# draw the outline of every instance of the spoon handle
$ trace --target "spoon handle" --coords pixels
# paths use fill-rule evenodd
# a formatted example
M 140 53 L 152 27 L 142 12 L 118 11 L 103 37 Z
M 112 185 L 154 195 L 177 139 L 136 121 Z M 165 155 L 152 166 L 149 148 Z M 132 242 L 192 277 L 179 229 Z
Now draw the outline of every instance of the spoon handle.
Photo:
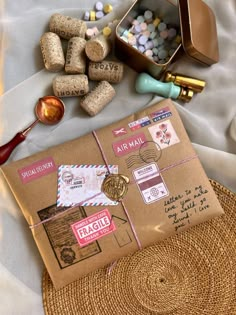
M 23 132 L 18 132 L 9 142 L 4 145 L 0 147 L 0 165 L 6 162 L 10 155 L 17 145 L 25 140 L 26 136 Z

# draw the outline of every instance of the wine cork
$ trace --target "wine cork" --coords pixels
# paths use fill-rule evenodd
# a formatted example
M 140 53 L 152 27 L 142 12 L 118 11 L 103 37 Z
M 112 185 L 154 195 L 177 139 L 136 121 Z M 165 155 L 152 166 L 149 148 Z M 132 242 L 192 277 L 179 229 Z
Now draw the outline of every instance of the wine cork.
M 113 87 L 106 81 L 100 81 L 98 85 L 81 100 L 80 105 L 90 116 L 94 116 L 100 112 L 107 104 L 111 102 L 116 93 Z
M 75 73 L 83 74 L 85 73 L 86 67 L 86 57 L 85 50 L 86 40 L 82 38 L 78 37 L 74 37 L 69 40 L 68 45 L 66 57 L 65 70 L 66 73 L 77 74 Z
M 59 35 L 60 37 L 65 39 L 69 39 L 73 37 L 80 37 L 85 38 L 85 34 L 87 29 L 86 23 L 84 21 L 74 18 L 67 16 L 62 15 L 58 13 L 56 13 L 51 16 L 49 23 L 49 27 L 50 31 L 55 33 Z
M 87 94 L 89 90 L 88 79 L 87 75 L 82 74 L 79 74 L 75 75 L 61 75 L 54 78 L 53 83 L 53 87 L 54 95 L 58 97 L 62 97 L 79 96 Z
M 61 41 L 58 35 L 54 33 L 50 32 L 46 32 L 41 36 L 40 43 L 41 50 L 45 67 L 48 71 L 55 72 L 59 71 L 63 69 L 65 64 L 65 60 L 63 51 Z
M 100 34 L 94 38 L 93 38 L 86 42 L 85 50 L 87 57 L 92 61 L 99 62 L 97 61 L 102 61 L 108 55 L 112 48 L 110 40 L 103 35 L 101 34 Z
M 118 62 L 111 61 L 105 60 L 107 61 L 98 62 L 94 62 L 90 61 L 89 64 L 88 72 L 88 76 L 90 80 L 99 81 L 107 81 L 111 83 L 118 83 L 122 80 L 124 67 L 122 63 Z

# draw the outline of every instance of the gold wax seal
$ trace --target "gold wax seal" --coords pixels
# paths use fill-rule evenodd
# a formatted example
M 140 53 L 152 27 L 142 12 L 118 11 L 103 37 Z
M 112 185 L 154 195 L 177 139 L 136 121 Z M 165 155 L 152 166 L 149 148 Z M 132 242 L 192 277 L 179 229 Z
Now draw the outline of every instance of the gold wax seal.
M 128 188 L 129 178 L 123 175 L 119 174 L 110 174 L 103 180 L 102 187 L 102 192 L 110 199 L 114 201 L 119 201 L 123 199 L 123 198 L 126 194 L 128 190 Z

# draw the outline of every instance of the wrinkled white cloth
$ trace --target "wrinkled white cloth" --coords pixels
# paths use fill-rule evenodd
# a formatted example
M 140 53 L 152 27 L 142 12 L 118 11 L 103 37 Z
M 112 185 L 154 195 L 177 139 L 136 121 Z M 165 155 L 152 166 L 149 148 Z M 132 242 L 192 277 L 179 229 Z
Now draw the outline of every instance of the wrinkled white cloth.
M 210 67 L 203 67 L 184 56 L 171 66 L 171 70 L 191 76 L 206 80 L 207 85 L 203 92 L 194 96 L 193 100 L 187 104 L 176 101 L 175 103 L 191 140 L 209 177 L 218 181 L 236 193 L 236 108 L 235 104 L 236 94 L 235 84 L 236 80 L 236 63 L 235 59 L 236 47 L 236 0 L 230 0 L 226 1 L 204 0 L 214 11 L 216 17 L 220 52 L 220 62 Z M 6 1 L 1 8 L 1 54 L 3 89 L 4 93 L 0 98 L 0 143 L 3 144 L 8 141 L 19 131 L 24 129 L 35 119 L 34 112 L 34 107 L 38 98 L 52 93 L 51 81 L 57 74 L 48 72 L 44 69 L 39 44 L 39 37 L 47 30 L 49 18 L 53 13 L 58 12 L 80 18 L 86 9 L 91 10 L 96 1 L 66 0 L 49 1 L 23 0 L 18 3 L 14 1 Z M 0 314 L 13 315 L 43 314 L 41 287 L 41 276 L 43 268 L 43 263 L 33 240 L 31 233 L 19 208 L 6 183 L 0 173 Z M 114 100 L 97 116 L 90 118 L 80 109 L 78 100 L 73 98 L 64 99 L 66 107 L 66 113 L 62 122 L 56 126 L 44 126 L 40 124 L 35 127 L 24 142 L 20 144 L 10 157 L 9 162 L 22 158 L 52 146 L 77 137 L 128 115 L 163 98 L 151 94 L 139 95 L 135 92 L 134 85 L 137 74 L 133 70 L 126 66 L 124 80 L 115 87 L 117 94 Z M 96 24 L 100 29 L 109 22 L 122 16 L 133 1 L 114 0 L 109 2 L 114 6 L 114 11 Z M 91 26 L 95 24 L 88 22 Z

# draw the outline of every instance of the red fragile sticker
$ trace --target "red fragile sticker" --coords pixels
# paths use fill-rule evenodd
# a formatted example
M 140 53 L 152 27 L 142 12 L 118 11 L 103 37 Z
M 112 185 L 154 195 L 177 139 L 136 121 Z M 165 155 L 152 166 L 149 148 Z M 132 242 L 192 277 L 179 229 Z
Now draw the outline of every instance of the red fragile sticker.
M 101 211 L 90 216 L 71 225 L 71 227 L 75 235 L 78 242 L 81 247 L 85 246 L 94 241 L 106 235 L 111 233 L 116 230 L 115 224 L 114 223 L 108 210 L 109 209 L 105 209 Z

